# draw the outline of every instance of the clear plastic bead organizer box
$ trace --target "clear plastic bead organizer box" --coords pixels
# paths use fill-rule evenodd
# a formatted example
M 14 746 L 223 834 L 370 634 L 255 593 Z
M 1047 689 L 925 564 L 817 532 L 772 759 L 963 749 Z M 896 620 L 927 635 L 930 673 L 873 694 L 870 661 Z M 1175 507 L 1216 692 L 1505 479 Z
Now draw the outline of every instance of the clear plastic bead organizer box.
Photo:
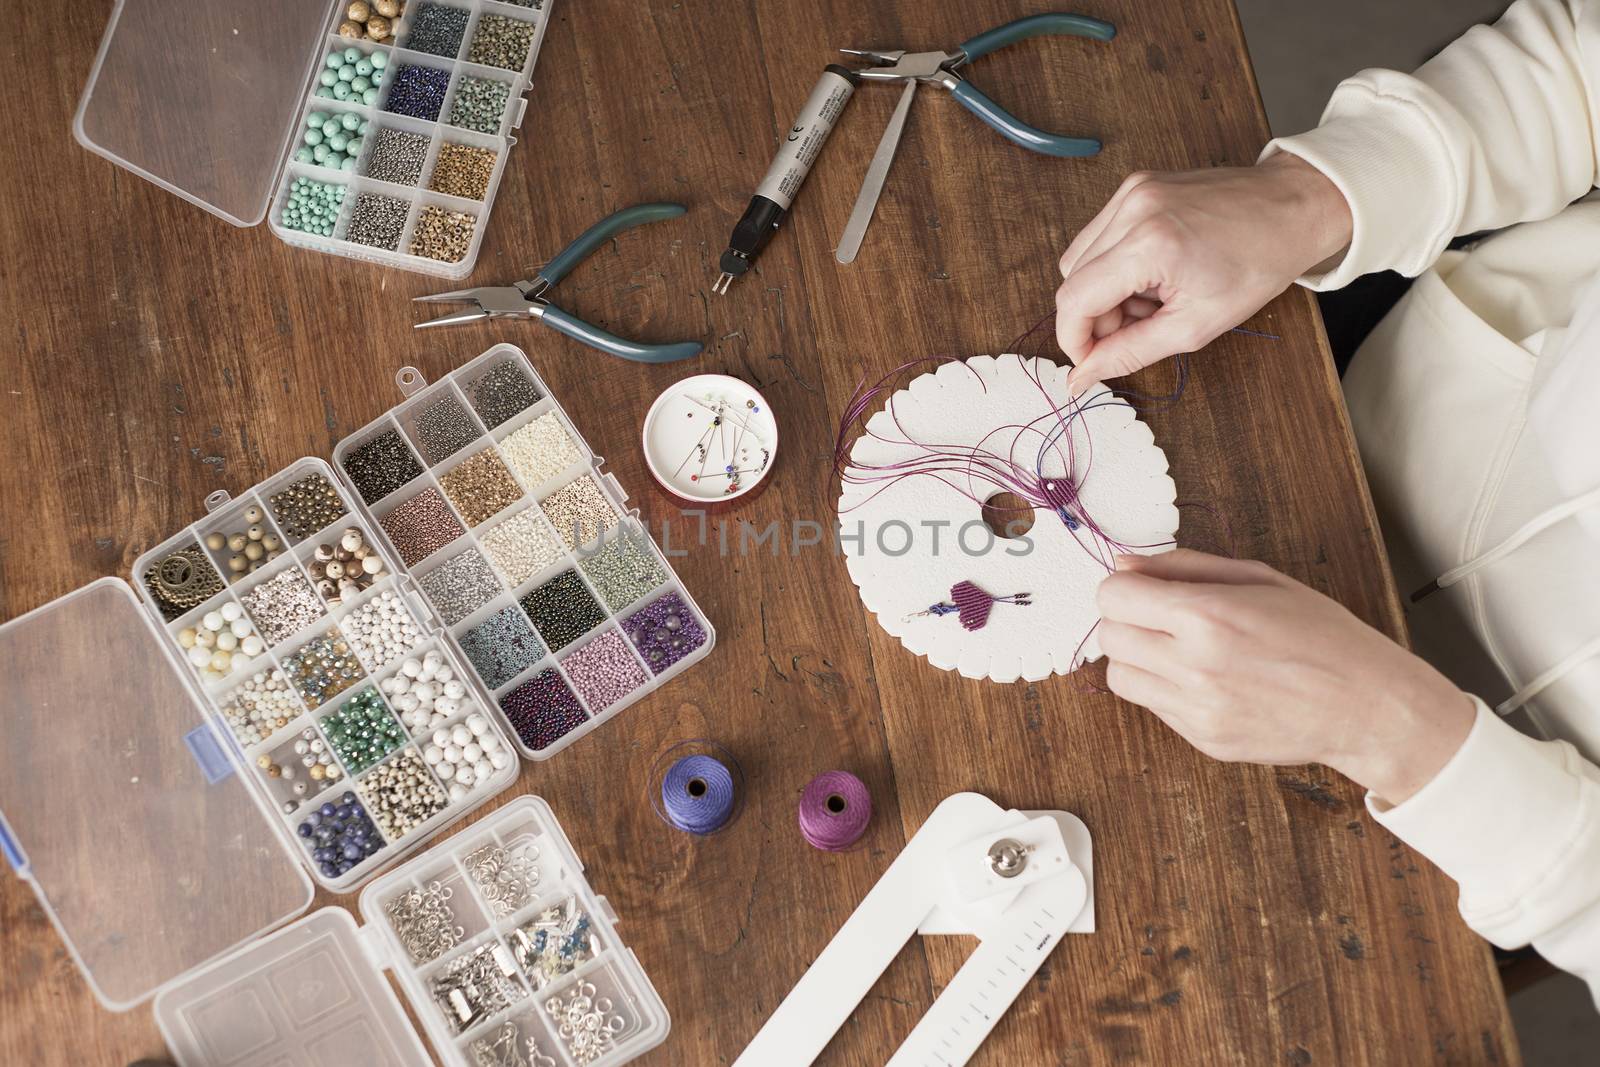
M 664 1042 L 670 1030 L 670 1015 L 633 952 L 620 940 L 617 915 L 584 877 L 583 865 L 546 802 L 525 795 L 369 884 L 360 896 L 361 928 L 342 908 L 325 908 L 210 963 L 159 992 L 153 1010 L 167 1044 L 181 1067 L 260 1067 L 284 1063 L 424 1065 L 430 1061 L 381 972 L 391 970 L 441 1063 L 454 1067 L 518 1064 L 528 1067 L 619 1067 Z
M 274 234 L 291 245 L 449 278 L 464 278 L 475 264 L 543 42 L 553 0 L 407 0 L 381 40 L 346 35 L 350 0 L 292 0 L 260 5 L 197 5 L 181 0 L 116 4 L 74 120 L 74 135 L 84 147 L 241 227 L 267 220 Z
M 202 695 L 219 733 L 235 746 L 253 788 L 316 881 L 336 891 L 354 887 L 511 784 L 519 772 L 519 757 L 550 758 L 708 655 L 716 634 L 636 516 L 520 349 L 501 344 L 429 387 L 409 368 L 396 375 L 409 399 L 336 446 L 337 471 L 318 458 L 303 459 L 237 498 L 214 493 L 207 516 L 138 557 L 133 582 Z
M 401 560 L 443 625 L 443 637 L 459 653 L 471 681 L 525 757 L 549 759 L 710 654 L 715 631 L 627 502 L 626 494 L 590 448 L 520 349 L 499 344 L 430 386 L 409 368 L 396 377 L 408 400 L 338 443 L 334 458 L 390 555 Z
M 132 571 L 142 599 L 162 624 L 211 709 L 215 730 L 236 745 L 246 775 L 317 881 L 335 891 L 351 888 L 508 786 L 520 772 L 514 749 L 495 717 L 472 692 L 454 650 L 426 625 L 427 612 L 328 464 L 306 457 L 237 499 L 216 493 L 207 516 L 139 557 Z M 461 758 L 441 776 L 446 761 L 426 758 L 440 730 L 450 739 L 464 730 L 474 757 L 460 773 Z M 427 695 L 427 718 L 406 696 Z

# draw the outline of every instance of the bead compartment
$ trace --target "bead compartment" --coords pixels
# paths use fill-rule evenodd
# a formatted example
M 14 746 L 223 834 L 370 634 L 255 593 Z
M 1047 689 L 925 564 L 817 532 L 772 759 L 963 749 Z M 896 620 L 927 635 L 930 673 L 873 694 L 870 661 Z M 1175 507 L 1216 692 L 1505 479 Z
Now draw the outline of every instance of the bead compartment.
M 384 41 L 343 38 L 336 32 L 346 5 L 334 4 L 293 132 L 294 141 L 267 215 L 272 231 L 289 244 L 450 278 L 465 278 L 476 261 L 517 126 L 526 107 L 525 97 L 549 21 L 548 2 L 531 8 L 485 0 L 413 0 Z M 395 184 L 368 175 L 377 131 L 384 125 L 427 137 L 418 178 Z M 426 190 L 447 136 L 450 141 L 494 153 L 487 176 L 460 190 L 473 196 Z M 321 233 L 284 218 L 297 178 L 344 186 L 331 233 Z M 393 196 L 404 203 L 401 229 L 393 241 L 359 241 L 351 237 L 351 222 L 358 200 L 373 193 Z M 323 161 L 304 157 L 316 147 L 300 143 L 312 112 L 357 115 L 358 155 L 329 151 Z M 382 56 L 378 82 L 342 100 L 319 96 L 327 58 L 354 49 L 359 69 Z M 478 62 L 470 56 L 475 44 L 495 35 L 478 33 L 486 18 L 490 27 L 509 19 L 515 32 L 527 38 L 525 57 L 515 67 Z M 462 227 L 464 239 L 441 246 L 413 239 L 430 209 L 470 218 Z M 426 32 L 433 13 L 465 13 L 466 19 L 458 42 Z M 483 57 L 508 65 L 518 50 L 501 49 Z M 432 87 L 423 100 L 415 90 L 425 83 Z
M 464 409 L 482 434 L 362 509 L 376 520 L 377 534 L 393 554 L 407 555 L 389 539 L 385 519 L 399 504 L 428 489 L 441 494 L 450 511 L 449 529 L 459 528 L 456 539 L 444 545 L 426 544 L 427 557 L 409 565 L 412 576 L 425 576 L 471 547 L 489 560 L 501 588 L 496 595 L 454 622 L 440 613 L 446 638 L 467 665 L 467 679 L 525 758 L 549 758 L 703 658 L 713 646 L 715 634 L 636 515 L 624 511 L 625 494 L 591 450 L 520 348 L 502 343 L 430 385 L 408 368 L 398 376 L 407 399 L 339 443 L 335 450 L 335 464 L 343 468 L 349 455 L 378 437 L 394 434 L 409 442 L 411 454 L 423 456 L 416 425 L 418 413 L 447 398 Z M 569 569 L 575 600 L 600 612 L 579 633 L 562 635 L 555 648 L 563 657 L 607 625 L 618 626 L 625 615 L 666 594 L 678 594 L 706 640 L 669 665 L 653 671 L 630 642 L 624 642 L 648 680 L 601 707 L 589 706 L 535 624 L 535 636 L 547 651 L 531 663 L 523 650 L 512 649 L 502 658 L 468 635 L 503 609 L 518 610 L 533 591 Z M 439 478 L 480 452 L 498 456 L 523 494 L 483 523 L 473 527 L 444 491 Z M 550 520 L 545 503 L 580 495 L 609 527 L 601 541 L 569 548 Z M 532 484 L 505 448 L 506 440 L 535 424 L 543 427 L 557 458 L 532 469 L 542 480 Z M 530 680 L 549 675 L 545 684 L 559 696 L 559 710 L 508 710 L 507 697 Z M 513 524 L 530 532 L 526 539 L 509 537 L 531 553 L 519 566 L 498 541 Z M 603 573 L 610 560 L 620 554 L 631 554 L 624 569 L 638 572 L 632 581 Z M 527 716 L 547 716 L 555 726 L 533 729 Z M 507 678 L 501 658 L 524 664 Z M 526 692 L 510 702 L 513 708 L 528 702 Z M 613 549 L 614 541 L 626 538 L 629 548 Z

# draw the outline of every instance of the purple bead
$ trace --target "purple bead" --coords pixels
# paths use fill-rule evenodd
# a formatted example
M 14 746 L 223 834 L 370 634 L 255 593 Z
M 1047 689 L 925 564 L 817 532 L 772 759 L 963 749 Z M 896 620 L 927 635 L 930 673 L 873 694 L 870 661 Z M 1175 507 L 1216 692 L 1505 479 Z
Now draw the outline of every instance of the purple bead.
M 707 634 L 695 615 L 679 595 L 674 592 L 663 595 L 626 619 L 623 624 L 630 639 L 655 674 L 660 674 L 706 643 Z
M 557 671 L 551 667 L 520 684 L 500 699 L 500 705 L 523 744 L 533 750 L 542 750 L 585 722 L 587 717 L 580 703 Z

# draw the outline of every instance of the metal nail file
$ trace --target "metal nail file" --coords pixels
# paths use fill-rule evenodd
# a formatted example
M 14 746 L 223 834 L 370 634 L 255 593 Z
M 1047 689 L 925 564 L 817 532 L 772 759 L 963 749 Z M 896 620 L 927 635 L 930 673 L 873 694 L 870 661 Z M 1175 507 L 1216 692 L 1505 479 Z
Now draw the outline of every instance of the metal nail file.
M 735 1062 L 733 1067 L 806 1067 L 813 1062 L 913 934 L 968 934 L 981 942 L 890 1059 L 887 1067 L 957 1067 L 966 1063 L 1067 932 L 1093 933 L 1092 843 L 1087 827 L 1076 816 L 1060 811 L 1026 813 L 1004 809 L 979 794 L 960 793 L 943 800 Z
M 914 80 L 907 80 L 905 87 L 872 159 L 836 252 L 836 260 L 843 264 L 852 263 L 856 258 L 866 231 L 873 215 L 903 132 L 918 82 Z

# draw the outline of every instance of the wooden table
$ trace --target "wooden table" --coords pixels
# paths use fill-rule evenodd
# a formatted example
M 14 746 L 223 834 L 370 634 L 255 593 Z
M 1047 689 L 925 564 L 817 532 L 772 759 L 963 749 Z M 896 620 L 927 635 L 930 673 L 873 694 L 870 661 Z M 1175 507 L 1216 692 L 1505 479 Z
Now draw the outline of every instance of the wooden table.
M 1120 26 L 1116 41 L 1036 40 L 982 61 L 979 83 L 1035 124 L 1104 137 L 1098 159 L 1054 162 L 1013 149 L 938 92 L 922 92 L 859 262 L 841 269 L 831 253 L 897 92 L 864 85 L 760 267 L 723 298 L 709 293 L 717 254 L 787 122 L 838 45 L 949 47 L 974 32 L 1051 6 L 1038 0 L 974 0 L 961 4 L 673 0 L 559 0 L 474 283 L 515 279 L 607 211 L 641 200 L 681 199 L 689 216 L 626 235 L 562 285 L 564 304 L 620 332 L 655 339 L 706 338 L 709 352 L 692 365 L 646 368 L 604 358 L 533 324 L 504 323 L 414 335 L 408 297 L 441 288 L 439 281 L 288 248 L 263 226 L 238 230 L 77 148 L 68 128 L 110 0 L 13 11 L 11 129 L 0 148 L 9 185 L 0 210 L 0 320 L 5 321 L 0 611 L 8 619 L 104 574 L 126 574 L 136 554 L 196 517 L 209 490 L 240 490 L 304 455 L 329 455 L 335 441 L 396 401 L 392 372 L 410 362 L 434 377 L 502 339 L 524 346 L 654 528 L 678 514 L 651 486 L 637 445 L 640 419 L 657 390 L 690 371 L 728 371 L 762 387 L 781 419 L 785 446 L 771 487 L 726 520 L 831 523 L 836 486 L 827 469 L 836 419 L 857 381 L 918 355 L 995 352 L 1050 310 L 1058 254 L 1129 170 L 1250 163 L 1268 134 L 1237 22 L 1228 0 L 1157 4 L 1086 0 L 1083 8 Z M 674 1016 L 672 1038 L 647 1064 L 711 1065 L 733 1058 L 940 798 L 970 788 L 1017 807 L 1060 807 L 1080 814 L 1096 834 L 1100 932 L 1058 950 L 974 1060 L 974 1064 L 1515 1062 L 1518 1053 L 1488 949 L 1458 921 L 1453 885 L 1364 816 L 1358 790 L 1321 769 L 1224 766 L 1201 758 L 1148 714 L 1063 678 L 1004 686 L 961 680 L 910 655 L 867 617 L 837 556 L 727 558 L 697 546 L 676 565 L 720 632 L 715 655 L 556 760 L 527 767 L 517 787 L 549 798 Z M 1252 321 L 1282 339 L 1227 335 L 1202 354 L 1183 404 L 1152 420 L 1184 499 L 1210 501 L 1229 519 L 1237 549 L 1314 584 L 1397 637 L 1403 628 L 1314 302 L 1295 289 Z M 162 1050 L 148 1010 L 111 1015 L 96 1004 L 29 890 L 0 878 L 0 1062 L 117 1064 Z M 652 761 L 671 741 L 714 736 L 737 753 L 753 785 L 736 827 L 708 841 L 666 831 L 638 797 Z M 828 1064 L 877 1065 L 959 965 L 968 945 L 934 940 L 905 951 L 822 1058 Z M 838 856 L 813 852 L 794 830 L 795 799 L 814 773 L 850 767 L 871 785 L 877 810 L 865 849 Z M 1184 536 L 1214 543 L 1218 530 L 1200 520 Z

